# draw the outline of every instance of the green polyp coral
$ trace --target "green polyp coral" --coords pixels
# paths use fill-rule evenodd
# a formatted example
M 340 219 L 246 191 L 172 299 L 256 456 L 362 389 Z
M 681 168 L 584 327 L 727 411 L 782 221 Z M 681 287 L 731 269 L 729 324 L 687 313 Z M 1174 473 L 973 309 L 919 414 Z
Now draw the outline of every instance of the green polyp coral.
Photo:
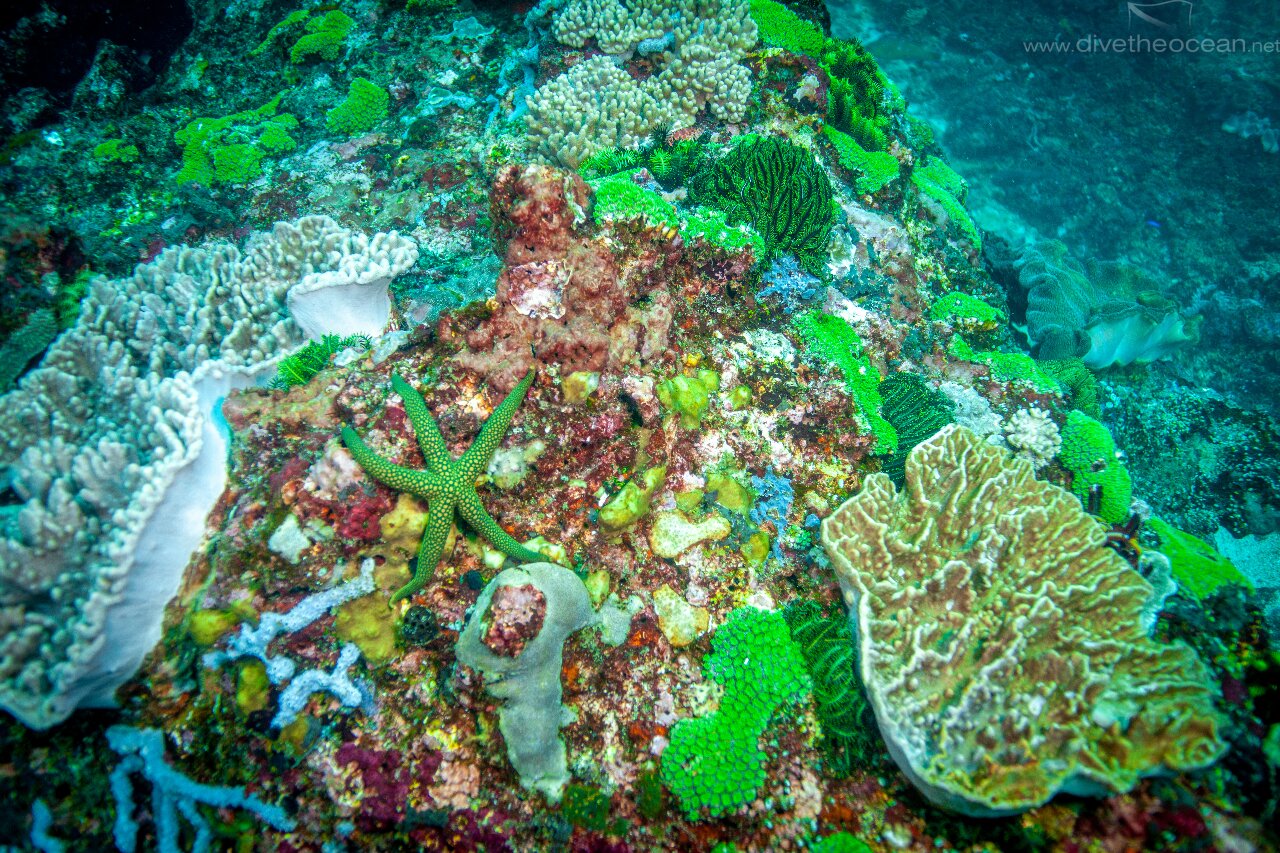
M 753 801 L 765 778 L 765 758 L 758 743 L 775 714 L 784 707 L 802 700 L 812 686 L 800 648 L 792 639 L 783 615 L 745 606 L 734 610 L 712 638 L 712 651 L 704 660 L 704 675 L 725 688 L 717 710 L 705 716 L 681 720 L 671 729 L 670 742 L 661 758 L 661 775 L 691 820 L 704 815 L 717 817 Z
M 948 349 L 951 355 L 962 360 L 986 364 L 990 369 L 992 377 L 1001 381 L 1030 383 L 1036 390 L 1045 393 L 1056 393 L 1061 390 L 1055 379 L 1044 371 L 1036 360 L 1022 353 L 1008 353 L 993 351 L 976 351 L 959 335 L 954 335 L 951 340 Z
M 768 46 L 779 48 L 795 53 L 817 56 L 821 52 L 825 39 L 823 32 L 813 24 L 801 18 L 788 8 L 775 0 L 750 0 L 751 16 L 758 27 L 760 39 Z
M 715 371 L 707 369 L 699 369 L 693 376 L 681 375 L 660 381 L 656 386 L 656 392 L 659 400 L 664 407 L 678 416 L 680 425 L 683 429 L 694 429 L 700 426 L 702 418 L 708 410 L 711 395 L 719 390 L 719 374 Z
M 104 141 L 95 146 L 92 152 L 94 159 L 101 164 L 114 163 L 127 164 L 135 162 L 139 159 L 139 150 L 136 145 L 127 142 L 121 138 L 113 138 Z
M 845 168 L 858 173 L 854 184 L 860 193 L 873 194 L 899 177 L 900 172 L 898 160 L 891 154 L 883 151 L 867 151 L 852 137 L 828 125 L 824 125 L 822 132 L 836 150 L 839 163 Z
M 593 219 L 598 224 L 614 221 L 628 222 L 641 219 L 648 226 L 678 229 L 686 242 L 701 240 L 729 252 L 735 252 L 750 247 L 757 261 L 766 255 L 765 241 L 752 228 L 742 223 L 730 224 L 723 211 L 702 207 L 684 215 L 658 193 L 636 183 L 638 169 L 632 169 L 588 182 L 594 191 Z
M 659 194 L 636 183 L 635 179 L 638 169 L 624 172 L 588 182 L 594 191 L 593 217 L 598 224 L 610 221 L 628 221 L 641 218 L 650 225 L 678 226 L 680 221 L 674 206 Z
M 898 436 L 893 426 L 880 413 L 882 401 L 879 391 L 881 376 L 864 352 L 855 330 L 842 318 L 816 311 L 795 316 L 793 323 L 808 351 L 817 358 L 839 368 L 843 376 L 845 383 L 869 429 L 876 437 L 876 451 L 882 453 L 896 453 L 898 446 Z
M 822 839 L 811 847 L 811 853 L 872 853 L 872 848 L 865 842 L 848 832 L 842 831 L 826 837 Z
M 929 315 L 932 320 L 955 320 L 966 326 L 994 327 L 1004 322 L 1007 318 L 1004 312 L 969 294 L 953 290 L 936 300 L 930 308 Z
M 648 468 L 641 476 L 638 483 L 634 480 L 629 481 L 598 511 L 598 519 L 600 526 L 611 532 L 617 532 L 630 526 L 648 513 L 653 495 L 665 480 L 666 465 Z
M 414 578 L 391 597 L 391 604 L 415 594 L 429 582 L 442 555 L 456 514 L 500 552 L 523 562 L 545 562 L 545 556 L 522 546 L 496 522 L 484 507 L 476 489 L 476 480 L 487 470 L 490 460 L 505 436 L 515 412 L 532 384 L 535 374 L 531 370 L 493 411 L 470 448 L 457 461 L 452 458 L 442 436 L 421 395 L 396 374 L 392 375 L 392 387 L 401 397 L 426 464 L 426 469 L 416 470 L 398 465 L 371 450 L 353 429 L 344 426 L 341 438 L 353 457 L 369 475 L 382 484 L 428 501 L 429 513 L 417 558 Z
M 1172 573 L 1180 588 L 1200 600 L 1210 597 L 1224 586 L 1237 585 L 1253 591 L 1253 585 L 1229 560 L 1204 541 L 1172 526 L 1158 517 L 1151 517 L 1145 525 L 1159 540 L 1159 551 L 1169 560 Z
M 354 20 L 340 10 L 331 10 L 321 16 L 312 18 L 304 25 L 307 33 L 296 41 L 290 51 L 290 62 L 298 64 L 314 56 L 331 61 L 337 59 L 343 41 L 354 26 Z
M 387 90 L 362 77 L 357 77 L 351 81 L 347 98 L 326 114 L 326 127 L 332 132 L 350 135 L 369 131 L 387 116 L 390 97 Z
M 277 97 L 261 107 L 218 118 L 196 118 L 174 134 L 175 141 L 182 147 L 182 167 L 175 179 L 180 184 L 194 182 L 210 186 L 216 183 L 241 184 L 248 183 L 262 174 L 262 160 L 268 155 L 293 150 L 297 144 L 288 132 L 299 127 L 296 118 L 289 113 L 277 114 L 281 96 Z
M 1079 498 L 1086 509 L 1109 523 L 1123 523 L 1129 518 L 1132 487 L 1129 474 L 1119 459 L 1114 441 L 1109 431 L 1099 422 L 1077 410 L 1069 412 L 1066 424 L 1061 432 L 1062 443 L 1059 458 L 1062 465 L 1072 474 L 1071 491 Z
M 792 253 L 806 270 L 818 277 L 826 275 L 827 248 L 836 213 L 830 181 L 811 153 L 788 140 L 775 137 L 761 138 L 752 136 L 741 139 L 730 152 L 702 171 L 691 182 L 688 195 L 693 203 L 723 210 L 730 224 L 747 223 L 759 233 L 765 244 L 768 260 L 786 252 Z
M 276 40 L 281 34 L 293 28 L 307 20 L 311 14 L 309 10 L 298 10 L 291 13 L 271 28 L 266 35 L 261 43 L 249 52 L 249 56 L 257 56 L 266 51 Z
M 975 249 L 980 251 L 982 247 L 981 235 L 963 204 L 967 188 L 962 178 L 941 159 L 932 156 L 928 162 L 915 168 L 911 175 L 913 183 L 922 193 L 935 201 L 954 225 Z

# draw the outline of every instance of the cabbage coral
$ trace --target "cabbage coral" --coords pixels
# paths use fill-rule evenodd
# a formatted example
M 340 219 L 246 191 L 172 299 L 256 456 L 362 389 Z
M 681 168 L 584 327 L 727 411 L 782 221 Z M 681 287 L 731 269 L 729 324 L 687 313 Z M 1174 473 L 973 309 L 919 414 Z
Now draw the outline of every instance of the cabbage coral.
M 1031 465 L 987 444 L 969 430 L 952 425 L 916 448 L 907 461 L 905 490 L 900 494 L 885 474 L 871 474 L 862 490 L 823 522 L 823 541 L 856 619 L 860 674 L 890 753 L 906 775 L 935 804 L 972 816 L 1003 816 L 1041 805 L 1060 791 L 1086 796 L 1128 791 L 1144 775 L 1206 767 L 1222 753 L 1212 687 L 1203 665 L 1188 646 L 1155 642 L 1146 635 L 1139 620 L 1153 588 L 1105 543 L 1105 531 L 1066 490 L 1034 479 Z

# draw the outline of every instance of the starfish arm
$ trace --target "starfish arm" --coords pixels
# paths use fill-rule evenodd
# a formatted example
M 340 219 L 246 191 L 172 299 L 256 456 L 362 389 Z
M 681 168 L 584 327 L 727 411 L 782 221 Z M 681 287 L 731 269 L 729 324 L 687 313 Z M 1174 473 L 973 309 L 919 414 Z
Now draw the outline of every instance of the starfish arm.
M 429 505 L 428 518 L 419 550 L 413 579 L 392 596 L 390 604 L 394 605 L 397 601 L 413 596 L 429 582 L 441 557 L 452 526 L 454 507 L 448 500 L 438 500 Z
M 443 486 L 440 478 L 427 471 L 419 471 L 398 465 L 371 450 L 353 429 L 344 426 L 341 434 L 343 442 L 354 458 L 373 479 L 399 491 L 408 492 L 422 498 L 430 498 L 440 493 Z
M 482 536 L 501 552 L 523 562 L 548 562 L 547 557 L 522 545 L 502 529 L 484 508 L 478 497 L 467 497 L 457 503 L 458 512 L 471 528 Z
M 468 484 L 474 483 L 476 478 L 487 469 L 490 460 L 505 436 L 515 412 L 522 402 L 534 379 L 536 373 L 531 369 L 526 375 L 493 411 L 470 448 L 460 458 L 457 463 Z
M 452 459 L 436 422 L 432 416 L 421 394 L 397 374 L 393 374 L 391 380 L 393 389 L 402 399 L 428 469 L 434 471 L 442 470 Z

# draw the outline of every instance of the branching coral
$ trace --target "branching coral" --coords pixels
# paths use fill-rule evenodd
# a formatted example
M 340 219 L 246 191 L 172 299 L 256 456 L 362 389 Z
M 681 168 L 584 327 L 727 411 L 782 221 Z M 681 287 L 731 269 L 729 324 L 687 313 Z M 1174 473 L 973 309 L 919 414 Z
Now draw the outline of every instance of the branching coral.
M 717 120 L 738 121 L 744 116 L 751 91 L 751 74 L 741 61 L 756 42 L 757 30 L 744 0 L 678 0 L 673 4 L 660 0 L 573 0 L 556 18 L 552 27 L 560 41 L 579 48 L 593 37 L 606 53 L 628 54 L 649 39 L 662 36 L 662 68 L 640 82 L 632 78 L 613 56 L 595 56 L 541 87 L 527 102 L 526 122 L 538 156 L 546 162 L 575 167 L 602 149 L 635 147 L 656 130 L 693 125 L 704 110 Z
M 1206 767 L 1223 752 L 1212 686 L 1204 666 L 1188 647 L 1150 640 L 1140 620 L 1153 588 L 1105 543 L 1105 532 L 1064 489 L 1036 480 L 1030 466 L 953 425 L 917 447 L 907 462 L 907 487 L 901 494 L 885 475 L 871 474 L 860 491 L 823 522 L 823 541 L 856 619 L 860 673 L 892 757 L 917 787 L 935 804 L 973 816 L 1013 814 L 1043 803 L 1060 791 L 1086 795 L 1129 790 L 1145 775 Z

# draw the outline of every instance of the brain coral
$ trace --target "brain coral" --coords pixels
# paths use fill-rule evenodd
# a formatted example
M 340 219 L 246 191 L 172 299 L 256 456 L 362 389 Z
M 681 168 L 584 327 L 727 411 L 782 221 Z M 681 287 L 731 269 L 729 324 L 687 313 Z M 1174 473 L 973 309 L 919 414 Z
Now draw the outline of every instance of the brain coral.
M 1206 767 L 1222 753 L 1212 687 L 1202 663 L 1187 646 L 1154 642 L 1142 629 L 1139 618 L 1153 588 L 1104 543 L 1104 528 L 1082 511 L 1078 500 L 1059 487 L 1035 480 L 1031 465 L 987 444 L 970 431 L 953 424 L 916 448 L 908 458 L 904 493 L 900 494 L 885 474 L 871 474 L 862 490 L 823 522 L 823 541 L 857 621 L 860 673 L 888 748 L 905 775 L 935 804 L 972 816 L 1008 815 L 1042 804 L 1059 792 L 1088 795 L 1127 791 L 1146 774 Z

